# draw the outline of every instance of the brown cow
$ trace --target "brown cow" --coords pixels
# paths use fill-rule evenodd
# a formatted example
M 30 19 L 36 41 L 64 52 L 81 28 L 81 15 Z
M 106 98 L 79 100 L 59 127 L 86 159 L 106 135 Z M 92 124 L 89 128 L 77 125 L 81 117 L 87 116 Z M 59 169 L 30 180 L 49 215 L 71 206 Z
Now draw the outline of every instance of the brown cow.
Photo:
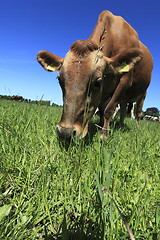
M 14 95 L 16 96 L 12 96 L 12 100 L 21 101 L 23 101 L 23 97 L 18 95 Z
M 100 15 L 97 23 L 93 32 L 87 40 L 80 40 L 73 43 L 64 59 L 46 51 L 42 51 L 38 53 L 37 58 L 38 62 L 48 71 L 60 71 L 58 78 L 63 94 L 63 112 L 61 120 L 57 126 L 58 135 L 62 138 L 70 138 L 73 133 L 81 138 L 82 138 L 88 133 L 88 124 L 96 109 L 98 106 L 100 113 L 100 120 L 102 127 L 101 138 L 105 138 L 108 132 L 110 121 L 117 105 L 120 103 L 122 107 L 121 113 L 121 120 L 123 123 L 125 108 L 127 103 L 137 102 L 137 119 L 140 119 L 142 112 L 142 108 L 146 93 L 148 87 L 151 79 L 151 74 L 153 65 L 151 55 L 149 51 L 140 41 L 137 33 L 122 17 L 113 15 L 110 11 L 103 11 Z

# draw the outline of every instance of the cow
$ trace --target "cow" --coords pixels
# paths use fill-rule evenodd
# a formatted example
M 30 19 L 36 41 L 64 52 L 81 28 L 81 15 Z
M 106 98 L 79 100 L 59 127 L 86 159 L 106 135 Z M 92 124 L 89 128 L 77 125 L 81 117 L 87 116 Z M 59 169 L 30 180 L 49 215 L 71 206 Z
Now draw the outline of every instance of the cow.
M 126 108 L 124 115 L 123 113 L 123 118 L 124 118 L 126 114 L 128 114 L 126 115 L 132 119 L 135 119 L 134 112 L 135 105 L 132 103 L 128 103 L 127 105 L 126 103 L 125 110 Z M 119 103 L 115 110 L 112 118 L 114 118 L 120 110 L 121 114 L 122 112 L 121 111 L 122 109 L 122 105 L 121 107 Z M 121 125 L 123 125 L 123 120 L 121 115 L 121 118 L 120 123 L 122 121 Z
M 147 115 L 146 116 L 145 114 L 144 119 L 156 122 L 160 122 L 160 121 L 159 117 Z
M 16 95 L 14 96 L 12 96 L 12 100 L 21 101 L 23 101 L 24 100 L 22 96 Z
M 88 124 L 94 113 L 98 107 L 100 113 L 101 139 L 103 139 L 107 136 L 111 119 L 118 104 L 121 104 L 121 122 L 123 122 L 127 103 L 137 102 L 137 120 L 139 121 L 142 115 L 142 107 L 146 95 L 146 91 L 150 83 L 153 65 L 151 54 L 145 45 L 139 40 L 137 32 L 120 16 L 113 15 L 110 11 L 105 10 L 100 15 L 93 31 L 87 40 L 79 40 L 73 43 L 65 57 L 63 58 L 53 54 L 45 50 L 40 51 L 37 56 L 37 60 L 46 71 L 59 71 L 58 80 L 63 92 L 63 110 L 61 119 L 57 126 L 57 130 L 58 134 L 61 139 L 70 139 L 74 134 L 80 138 L 85 137 L 88 131 Z

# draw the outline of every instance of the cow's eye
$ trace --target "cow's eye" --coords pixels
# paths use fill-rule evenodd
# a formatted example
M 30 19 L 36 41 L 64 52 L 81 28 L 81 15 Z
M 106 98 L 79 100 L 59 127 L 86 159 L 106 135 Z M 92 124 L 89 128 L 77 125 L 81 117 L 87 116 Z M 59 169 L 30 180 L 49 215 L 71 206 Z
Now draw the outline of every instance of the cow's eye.
M 95 82 L 94 83 L 94 87 L 97 88 L 101 87 L 102 83 L 102 79 L 101 78 L 97 78 Z

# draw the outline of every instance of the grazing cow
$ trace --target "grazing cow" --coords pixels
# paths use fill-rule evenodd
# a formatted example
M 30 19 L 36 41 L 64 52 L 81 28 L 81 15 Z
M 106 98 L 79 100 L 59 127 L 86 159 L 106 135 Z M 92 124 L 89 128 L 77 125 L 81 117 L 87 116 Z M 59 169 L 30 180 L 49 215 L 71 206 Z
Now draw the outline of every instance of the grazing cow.
M 14 95 L 16 96 L 12 96 L 12 100 L 21 101 L 23 101 L 23 97 L 22 96 Z
M 122 121 L 121 124 L 123 124 L 123 118 L 125 117 L 126 113 L 127 113 L 127 117 L 128 115 L 131 119 L 135 119 L 134 113 L 134 109 L 135 105 L 133 103 L 129 103 L 125 105 L 126 108 L 126 112 L 122 114 L 124 115 L 122 116 L 121 117 L 120 121 Z M 113 116 L 113 118 L 116 116 L 119 111 L 121 112 L 119 113 L 122 113 L 121 109 L 122 107 L 119 103 L 115 110 Z
M 135 104 L 131 103 L 130 104 L 129 102 L 128 107 L 127 115 L 130 115 L 131 119 L 135 119 L 134 111 L 135 107 Z
M 156 122 L 160 122 L 160 119 L 159 118 L 155 116 L 146 115 L 145 114 L 144 119 Z
M 61 120 L 57 126 L 58 135 L 63 139 L 70 138 L 72 134 L 83 138 L 87 134 L 89 121 L 98 107 L 100 114 L 100 122 L 102 127 L 101 134 L 101 138 L 105 138 L 108 132 L 110 121 L 117 105 L 121 103 L 121 122 L 123 122 L 125 109 L 127 103 L 137 102 L 137 116 L 138 122 L 142 114 L 142 108 L 147 89 L 150 83 L 153 64 L 151 55 L 148 49 L 139 41 L 137 32 L 121 17 L 113 15 L 110 11 L 103 11 L 100 15 L 94 30 L 87 40 L 80 40 L 73 43 L 64 59 L 44 50 L 39 52 L 37 56 L 38 61 L 47 71 L 59 71 L 58 79 L 63 93 L 63 111 Z

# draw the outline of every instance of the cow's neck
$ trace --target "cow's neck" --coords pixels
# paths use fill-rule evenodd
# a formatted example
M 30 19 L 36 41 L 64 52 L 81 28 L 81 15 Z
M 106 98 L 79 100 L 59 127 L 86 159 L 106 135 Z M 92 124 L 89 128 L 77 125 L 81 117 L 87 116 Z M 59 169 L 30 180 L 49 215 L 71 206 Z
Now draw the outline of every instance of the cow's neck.
M 94 30 L 88 39 L 89 40 L 94 42 L 99 46 L 104 38 L 105 38 L 106 32 L 106 24 L 101 22 L 100 23 L 98 22 Z

